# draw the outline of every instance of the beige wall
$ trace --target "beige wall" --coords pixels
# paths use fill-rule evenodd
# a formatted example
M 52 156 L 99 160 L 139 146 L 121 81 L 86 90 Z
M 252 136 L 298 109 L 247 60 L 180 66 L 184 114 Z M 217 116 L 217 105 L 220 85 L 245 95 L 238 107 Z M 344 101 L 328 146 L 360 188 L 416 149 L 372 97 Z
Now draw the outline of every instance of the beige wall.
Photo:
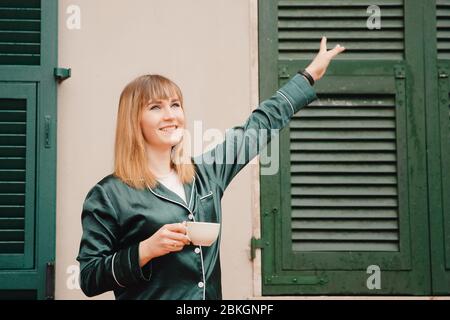
M 59 0 L 59 66 L 72 68 L 72 77 L 61 84 L 58 91 L 58 165 L 56 281 L 56 299 L 84 299 L 82 292 L 73 286 L 74 270 L 81 232 L 80 215 L 83 200 L 89 189 L 100 179 L 111 172 L 114 133 L 118 98 L 125 84 L 138 75 L 146 73 L 160 73 L 176 81 L 183 90 L 190 128 L 195 120 L 203 120 L 203 128 L 218 128 L 222 130 L 244 122 L 256 102 L 255 88 L 256 44 L 255 32 L 256 0 Z M 223 294 L 225 299 L 244 299 L 253 296 L 253 271 L 249 256 L 249 241 L 252 231 L 252 193 L 251 166 L 248 166 L 231 184 L 222 202 L 224 215 L 222 243 Z M 66 12 L 68 5 L 78 5 L 81 10 L 81 30 L 69 30 L 66 25 L 66 20 L 69 16 Z M 109 299 L 113 297 L 110 292 L 97 298 Z

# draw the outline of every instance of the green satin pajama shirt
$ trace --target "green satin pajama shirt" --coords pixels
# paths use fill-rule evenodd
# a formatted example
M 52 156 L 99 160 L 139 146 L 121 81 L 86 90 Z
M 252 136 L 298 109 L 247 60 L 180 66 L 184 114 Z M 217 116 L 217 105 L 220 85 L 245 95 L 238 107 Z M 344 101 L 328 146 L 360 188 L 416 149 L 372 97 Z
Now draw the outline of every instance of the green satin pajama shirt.
M 164 225 L 184 221 L 221 222 L 221 199 L 227 186 L 238 173 L 264 146 L 278 131 L 287 125 L 294 114 L 317 98 L 314 90 L 303 76 L 297 74 L 271 97 L 263 102 L 251 114 L 243 126 L 234 127 L 226 132 L 224 141 L 202 155 L 192 158 L 195 165 L 196 174 L 192 183 L 184 185 L 187 204 L 176 194 L 160 183 L 153 189 L 138 190 L 130 187 L 112 175 L 107 176 L 97 183 L 88 193 L 84 203 L 81 217 L 83 232 L 77 259 L 80 264 L 80 284 L 83 291 L 87 296 L 94 296 L 113 289 L 116 299 L 197 299 L 221 299 L 220 238 L 210 247 L 187 245 L 180 251 L 155 258 L 142 268 L 139 267 L 139 243 L 152 235 Z M 257 132 L 265 130 L 270 130 L 267 138 L 263 139 Z M 238 220 L 241 212 L 231 213 Z

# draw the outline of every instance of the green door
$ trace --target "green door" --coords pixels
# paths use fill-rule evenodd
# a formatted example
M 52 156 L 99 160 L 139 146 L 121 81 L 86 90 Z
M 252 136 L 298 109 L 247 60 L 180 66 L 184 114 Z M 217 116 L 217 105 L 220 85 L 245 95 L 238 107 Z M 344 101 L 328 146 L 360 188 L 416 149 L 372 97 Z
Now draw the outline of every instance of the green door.
M 56 158 L 56 85 L 53 73 L 56 66 L 57 38 L 57 0 L 2 0 L 0 4 L 0 299 L 52 299 L 54 294 L 55 226 Z
M 449 254 L 449 228 L 437 235 L 429 218 L 432 213 L 441 218 L 442 212 L 431 212 L 433 198 L 429 197 L 427 146 L 427 110 L 433 103 L 426 91 L 425 41 L 430 35 L 423 18 L 424 13 L 434 9 L 421 0 L 392 0 L 376 1 L 380 12 L 380 29 L 370 29 L 368 23 L 375 14 L 371 1 L 272 1 L 260 1 L 260 59 L 266 63 L 260 65 L 260 98 L 264 99 L 309 62 L 316 54 L 321 35 L 327 36 L 330 48 L 339 43 L 346 45 L 347 52 L 333 62 L 325 78 L 315 86 L 320 99 L 299 112 L 280 136 L 280 172 L 275 176 L 261 176 L 263 295 L 321 294 L 396 295 L 428 295 L 436 293 L 435 284 L 445 281 L 442 275 L 435 274 L 431 265 L 436 263 L 433 243 Z M 446 99 L 440 112 L 445 113 L 445 138 L 434 142 L 447 151 L 449 133 L 448 100 L 449 88 L 447 84 Z M 446 281 L 439 293 L 449 293 L 450 283 Z M 430 243 L 430 236 L 440 238 Z M 436 38 L 436 23 L 432 35 Z M 437 72 L 433 78 L 437 84 Z

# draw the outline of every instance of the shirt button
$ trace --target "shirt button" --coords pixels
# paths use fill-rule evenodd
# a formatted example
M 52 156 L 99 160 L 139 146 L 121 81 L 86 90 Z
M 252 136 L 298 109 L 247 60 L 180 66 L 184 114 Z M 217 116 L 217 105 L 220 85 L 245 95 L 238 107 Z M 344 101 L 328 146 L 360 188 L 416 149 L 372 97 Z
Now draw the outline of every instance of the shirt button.
M 199 288 L 203 288 L 204 287 L 204 283 L 203 282 L 199 282 L 198 285 Z
M 195 248 L 194 252 L 197 254 L 201 253 L 200 252 L 200 248 Z
M 190 220 L 193 220 L 193 215 L 191 214 L 189 214 L 188 217 Z

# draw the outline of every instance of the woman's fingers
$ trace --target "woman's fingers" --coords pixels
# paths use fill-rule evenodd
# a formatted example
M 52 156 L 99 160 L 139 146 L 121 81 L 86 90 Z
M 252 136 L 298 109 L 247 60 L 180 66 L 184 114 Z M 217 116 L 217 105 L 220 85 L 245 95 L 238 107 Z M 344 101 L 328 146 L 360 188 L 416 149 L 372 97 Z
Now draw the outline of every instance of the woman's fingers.
M 178 241 L 184 244 L 188 244 L 190 243 L 190 239 L 187 236 L 187 235 L 177 232 L 168 231 L 167 234 L 167 238 L 173 240 Z
M 345 51 L 345 47 L 343 47 L 338 44 L 338 45 L 334 46 L 336 47 L 329 51 L 328 52 L 330 55 L 330 59 L 332 59 L 342 52 Z
M 171 240 L 167 240 L 166 247 L 169 251 L 179 251 L 183 249 L 185 245 L 186 244 L 181 241 Z
M 327 51 L 327 39 L 324 35 L 321 40 L 319 53 L 326 53 Z
M 345 47 L 343 47 L 338 44 L 333 49 L 328 51 L 327 48 L 327 39 L 324 35 L 321 40 L 319 54 L 329 53 L 330 59 L 332 59 L 333 58 L 345 50 Z
M 176 232 L 184 234 L 186 234 L 187 229 L 185 224 L 181 223 L 176 223 L 172 224 L 169 224 L 165 225 L 165 228 L 170 231 L 172 232 Z

